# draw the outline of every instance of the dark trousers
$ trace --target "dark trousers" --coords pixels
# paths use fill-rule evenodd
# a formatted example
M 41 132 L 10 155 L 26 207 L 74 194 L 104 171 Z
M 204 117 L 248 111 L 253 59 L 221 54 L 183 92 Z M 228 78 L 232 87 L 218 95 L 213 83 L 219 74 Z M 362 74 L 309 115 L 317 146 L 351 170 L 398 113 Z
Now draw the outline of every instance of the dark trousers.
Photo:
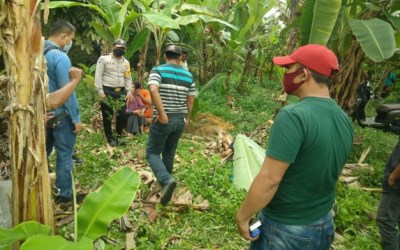
M 377 216 L 377 225 L 378 225 L 381 237 L 381 245 L 383 250 L 400 250 L 400 234 L 399 230 L 400 222 L 400 194 L 393 190 L 388 192 L 383 192 L 381 202 L 378 209 Z
M 125 112 L 126 106 L 125 95 L 126 97 L 126 92 L 125 88 L 121 88 L 120 92 L 116 92 L 114 88 L 104 87 L 103 85 L 103 89 L 107 99 L 100 102 L 103 120 L 103 126 L 106 137 L 108 141 L 114 139 L 112 131 L 112 120 L 114 112 L 113 105 L 119 106 L 118 107 L 116 118 L 116 131 L 117 135 L 121 135 L 122 131 L 126 124 L 126 117 Z

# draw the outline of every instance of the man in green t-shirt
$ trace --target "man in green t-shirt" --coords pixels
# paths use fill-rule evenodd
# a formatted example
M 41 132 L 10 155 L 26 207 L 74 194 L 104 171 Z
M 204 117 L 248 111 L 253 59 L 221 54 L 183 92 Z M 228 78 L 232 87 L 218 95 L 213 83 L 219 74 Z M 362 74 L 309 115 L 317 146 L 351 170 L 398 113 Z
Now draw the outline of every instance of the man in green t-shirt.
M 299 97 L 300 102 L 285 107 L 278 113 L 271 131 L 266 157 L 259 173 L 252 184 L 245 200 L 238 211 L 236 218 L 239 230 L 243 237 L 252 241 L 250 249 L 329 249 L 334 237 L 334 228 L 331 210 L 335 199 L 335 189 L 336 183 L 351 149 L 354 133 L 352 124 L 349 118 L 329 95 L 329 85 L 332 81 L 332 77 L 339 69 L 338 62 L 335 54 L 324 46 L 311 44 L 298 48 L 291 56 L 277 57 L 273 59 L 274 63 L 287 68 L 283 81 L 285 92 Z M 253 216 L 261 210 L 259 217 L 262 224 L 260 228 L 261 232 L 259 236 L 255 238 L 249 236 L 249 224 Z

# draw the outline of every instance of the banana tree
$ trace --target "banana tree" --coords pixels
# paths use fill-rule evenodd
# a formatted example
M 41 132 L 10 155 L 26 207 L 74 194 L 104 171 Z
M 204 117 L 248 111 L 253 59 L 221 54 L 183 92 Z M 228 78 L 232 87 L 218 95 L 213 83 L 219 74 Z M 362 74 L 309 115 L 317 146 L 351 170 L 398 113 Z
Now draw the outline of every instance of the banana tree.
M 142 33 L 139 33 L 132 39 L 131 25 L 133 21 L 140 17 L 140 14 L 136 13 L 132 7 L 132 0 L 127 0 L 122 3 L 114 0 L 99 0 L 97 4 L 88 4 L 72 1 L 52 1 L 48 4 L 50 9 L 57 8 L 84 7 L 89 8 L 98 13 L 101 19 L 92 22 L 91 25 L 99 36 L 106 42 L 111 45 L 115 39 L 122 38 L 130 45 L 126 51 L 127 58 L 131 58 L 132 54 L 144 46 L 146 40 Z M 110 45 L 108 49 L 111 49 Z
M 41 36 L 40 11 L 37 7 L 41 0 L 26 0 L 22 1 L 0 1 L 0 43 L 3 53 L 8 80 L 8 86 L 9 106 L 4 110 L 8 113 L 9 121 L 9 146 L 12 171 L 12 200 L 13 224 L 16 225 L 24 221 L 34 220 L 47 225 L 54 230 L 54 221 L 45 145 L 44 115 L 46 110 L 47 78 L 43 56 L 43 46 Z
M 253 51 L 256 47 L 256 42 L 250 38 L 255 37 L 258 29 L 264 22 L 264 18 L 267 12 L 270 11 L 275 4 L 275 1 L 268 1 L 268 2 L 261 0 L 250 0 L 247 4 L 248 11 L 249 17 L 246 24 L 243 28 L 244 31 L 249 30 L 248 34 L 249 40 L 245 40 L 245 32 L 242 33 L 240 40 L 245 41 L 247 45 L 247 53 L 240 83 L 238 87 L 239 91 L 245 89 L 245 83 L 247 79 L 253 59 Z
M 341 63 L 341 69 L 336 81 L 331 88 L 332 96 L 338 101 L 339 105 L 347 111 L 351 112 L 357 88 L 361 81 L 362 73 L 362 63 L 367 58 L 376 62 L 380 62 L 389 59 L 393 54 L 395 50 L 395 42 L 393 29 L 389 23 L 382 20 L 372 18 L 380 16 L 387 10 L 392 10 L 392 1 L 385 4 L 375 5 L 358 0 L 309 0 L 305 3 L 301 23 L 301 44 L 314 43 L 330 46 L 339 56 Z

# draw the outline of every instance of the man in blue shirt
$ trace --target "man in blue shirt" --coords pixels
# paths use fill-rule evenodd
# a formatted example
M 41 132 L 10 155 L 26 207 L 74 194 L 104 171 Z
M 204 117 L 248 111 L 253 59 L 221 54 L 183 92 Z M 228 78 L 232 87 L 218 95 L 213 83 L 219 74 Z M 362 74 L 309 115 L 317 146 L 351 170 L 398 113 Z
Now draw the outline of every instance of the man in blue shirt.
M 56 167 L 56 181 L 55 185 L 58 191 L 56 203 L 66 203 L 72 201 L 72 178 L 71 173 L 73 164 L 72 159 L 74 151 L 74 147 L 76 140 L 76 134 L 81 130 L 81 123 L 77 98 L 74 91 L 67 101 L 61 106 L 54 110 L 54 115 L 56 116 L 66 112 L 68 115 L 63 118 L 53 127 L 47 128 L 46 135 L 46 145 L 47 155 L 51 154 L 53 147 L 55 148 L 57 154 Z M 58 90 L 71 83 L 73 84 L 80 81 L 82 74 L 73 74 L 74 69 L 71 70 L 71 63 L 69 58 L 66 54 L 71 47 L 75 34 L 76 29 L 71 23 L 64 21 L 57 21 L 51 29 L 49 37 L 45 42 L 45 46 L 44 51 L 48 69 L 49 85 L 49 92 L 51 93 Z

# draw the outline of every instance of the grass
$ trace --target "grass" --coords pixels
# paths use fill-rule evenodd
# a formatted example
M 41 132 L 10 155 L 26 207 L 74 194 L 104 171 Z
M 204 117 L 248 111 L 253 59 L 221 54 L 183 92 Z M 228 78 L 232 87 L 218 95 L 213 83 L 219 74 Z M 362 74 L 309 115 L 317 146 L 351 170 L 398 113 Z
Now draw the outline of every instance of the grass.
M 157 218 L 153 223 L 149 221 L 143 208 L 129 210 L 128 216 L 134 226 L 136 245 L 137 249 L 246 249 L 249 245 L 238 234 L 235 222 L 235 215 L 245 196 L 245 192 L 234 188 L 231 180 L 232 174 L 232 162 L 228 161 L 224 166 L 220 166 L 220 156 L 216 153 L 206 157 L 203 152 L 207 149 L 207 142 L 217 139 L 211 135 L 206 138 L 193 137 L 189 134 L 185 134 L 180 141 L 177 152 L 180 160 L 176 162 L 174 176 L 178 182 L 179 187 L 187 187 L 195 197 L 200 195 L 209 201 L 210 206 L 208 211 L 197 211 L 190 208 L 181 212 L 171 212 L 157 204 L 156 208 Z M 276 83 L 268 83 L 261 85 L 249 83 L 245 94 L 238 94 L 235 90 L 235 79 L 229 91 L 225 90 L 219 82 L 199 97 L 199 112 L 211 113 L 235 125 L 232 135 L 245 132 L 251 132 L 272 117 L 275 109 L 281 107 L 273 100 L 279 94 L 280 85 Z M 379 193 L 373 193 L 351 188 L 339 182 L 337 196 L 340 212 L 335 218 L 336 230 L 345 237 L 343 241 L 334 243 L 346 249 L 379 249 L 379 235 L 374 218 L 380 198 Z M 77 145 L 85 162 L 74 170 L 74 174 L 82 189 L 92 191 L 98 188 L 115 168 L 130 164 L 130 160 L 142 157 L 146 146 L 147 135 L 129 141 L 127 146 L 114 149 L 111 157 L 105 146 L 104 134 L 82 131 L 77 141 Z M 364 149 L 371 145 L 371 150 L 365 162 L 372 166 L 373 172 L 357 171 L 362 185 L 368 187 L 380 187 L 385 162 L 397 140 L 396 136 L 371 129 L 355 126 L 356 136 L 363 137 L 363 145 L 354 146 L 348 162 L 357 162 Z M 78 95 L 84 123 L 90 127 L 90 119 L 101 111 L 92 111 L 93 103 L 90 98 L 85 97 L 86 86 L 79 86 Z M 96 243 L 104 246 L 104 239 L 112 239 L 113 245 L 119 249 L 125 245 L 125 233 L 120 231 L 117 222 L 110 225 L 108 234 Z M 235 110 L 228 106 L 226 96 L 233 97 Z M 367 110 L 368 114 L 373 115 L 375 103 L 371 103 Z M 142 184 L 140 189 L 143 193 L 148 191 L 148 187 Z M 64 227 L 60 231 L 63 235 L 67 234 L 68 228 Z M 148 165 L 144 170 L 151 171 Z

